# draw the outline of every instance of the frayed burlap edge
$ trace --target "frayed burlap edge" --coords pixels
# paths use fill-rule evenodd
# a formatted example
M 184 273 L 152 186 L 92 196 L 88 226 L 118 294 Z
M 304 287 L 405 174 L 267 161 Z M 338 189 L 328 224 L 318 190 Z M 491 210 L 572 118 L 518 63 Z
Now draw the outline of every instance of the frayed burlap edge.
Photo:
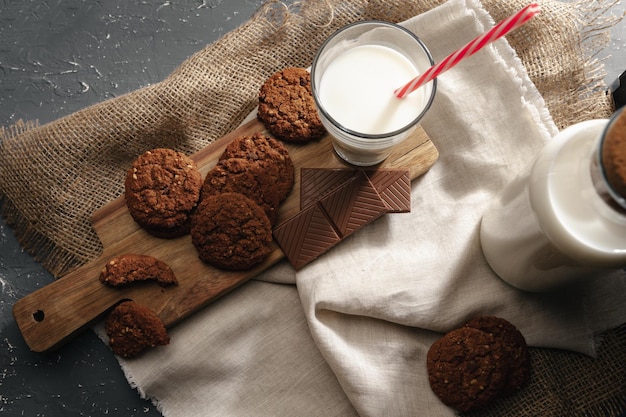
M 543 11 L 539 18 L 534 19 L 519 29 L 507 35 L 507 40 L 515 50 L 527 69 L 528 75 L 541 93 L 557 126 L 561 129 L 578 122 L 596 118 L 607 118 L 613 113 L 614 107 L 611 97 L 606 94 L 607 87 L 605 81 L 606 72 L 603 61 L 598 57 L 610 42 L 610 29 L 622 20 L 624 16 L 612 16 L 608 12 L 620 0 L 609 0 L 591 1 L 582 0 L 573 2 L 540 2 Z M 485 7 L 496 21 L 504 19 L 510 11 L 499 0 L 482 0 Z

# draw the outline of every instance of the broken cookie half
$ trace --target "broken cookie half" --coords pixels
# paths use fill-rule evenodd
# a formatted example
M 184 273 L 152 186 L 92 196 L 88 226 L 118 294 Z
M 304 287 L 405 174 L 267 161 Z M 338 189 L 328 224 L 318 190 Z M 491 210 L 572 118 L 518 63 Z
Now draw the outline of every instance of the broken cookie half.
M 169 344 L 170 339 L 163 323 L 154 311 L 147 307 L 130 300 L 121 303 L 116 306 L 107 317 L 105 321 L 105 326 L 106 332 L 109 338 L 109 345 L 114 353 L 119 356 L 126 358 L 132 357 L 141 353 L 146 349 Z
M 164 262 L 151 256 L 135 254 L 125 254 L 110 260 L 102 270 L 100 276 L 100 281 L 104 284 L 113 287 L 126 287 L 136 282 L 147 281 L 155 281 L 162 286 L 176 285 L 178 282 L 171 268 Z

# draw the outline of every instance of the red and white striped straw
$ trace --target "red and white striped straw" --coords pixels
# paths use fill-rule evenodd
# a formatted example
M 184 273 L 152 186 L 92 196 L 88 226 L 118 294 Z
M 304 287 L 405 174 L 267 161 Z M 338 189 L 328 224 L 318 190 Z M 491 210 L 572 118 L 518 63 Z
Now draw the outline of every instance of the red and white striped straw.
M 487 45 L 512 31 L 525 23 L 540 12 L 540 6 L 536 3 L 532 3 L 524 8 L 514 15 L 501 22 L 484 34 L 476 38 L 463 47 L 457 50 L 445 58 L 442 62 L 431 67 L 421 75 L 415 78 L 402 87 L 395 90 L 394 93 L 398 98 L 402 98 L 414 91 L 424 84 L 432 80 L 444 72 L 458 64 L 461 60 L 474 54 Z

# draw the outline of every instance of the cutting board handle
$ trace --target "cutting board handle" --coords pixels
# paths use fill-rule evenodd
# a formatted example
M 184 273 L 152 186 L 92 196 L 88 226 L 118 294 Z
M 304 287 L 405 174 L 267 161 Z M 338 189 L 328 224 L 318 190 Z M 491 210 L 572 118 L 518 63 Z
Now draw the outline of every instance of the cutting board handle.
M 35 352 L 44 352 L 58 347 L 89 325 L 92 324 L 112 307 L 125 298 L 125 294 L 105 286 L 98 280 L 101 263 L 93 262 L 80 268 L 58 280 L 18 300 L 13 307 L 13 316 L 28 346 Z

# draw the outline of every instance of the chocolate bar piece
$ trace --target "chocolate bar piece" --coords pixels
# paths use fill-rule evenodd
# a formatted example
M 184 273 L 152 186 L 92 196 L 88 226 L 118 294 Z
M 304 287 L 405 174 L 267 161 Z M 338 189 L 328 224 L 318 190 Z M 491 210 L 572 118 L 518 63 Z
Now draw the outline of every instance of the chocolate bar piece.
M 411 206 L 411 182 L 408 169 L 380 169 L 376 170 L 365 170 L 366 174 L 385 203 L 391 213 L 403 213 L 410 212 Z
M 290 219 L 282 223 L 275 228 L 273 233 L 276 240 L 292 265 L 297 270 L 318 257 L 339 242 L 341 238 L 337 233 L 333 226 L 323 211 L 320 205 L 314 204 L 309 206 Z
M 301 168 L 301 186 L 300 193 L 301 209 L 319 200 L 342 184 L 363 172 L 370 180 L 391 213 L 401 213 L 410 212 L 411 183 L 408 169 L 356 169 L 340 168 L 334 169 L 312 168 Z
M 309 205 L 315 203 L 341 185 L 355 176 L 358 170 L 341 168 L 336 169 L 314 168 L 301 168 L 300 193 L 300 208 L 303 209 Z
M 387 207 L 370 181 L 365 174 L 361 172 L 327 193 L 319 200 L 307 206 L 297 214 L 279 225 L 274 230 L 274 236 L 277 242 L 295 269 L 299 269 L 331 248 L 342 240 L 378 218 L 388 211 Z
M 340 236 L 344 238 L 358 230 L 387 212 L 387 208 L 375 189 L 372 184 L 365 175 L 362 173 L 357 175 L 337 188 L 331 193 L 319 201 L 319 203 L 334 225 Z

